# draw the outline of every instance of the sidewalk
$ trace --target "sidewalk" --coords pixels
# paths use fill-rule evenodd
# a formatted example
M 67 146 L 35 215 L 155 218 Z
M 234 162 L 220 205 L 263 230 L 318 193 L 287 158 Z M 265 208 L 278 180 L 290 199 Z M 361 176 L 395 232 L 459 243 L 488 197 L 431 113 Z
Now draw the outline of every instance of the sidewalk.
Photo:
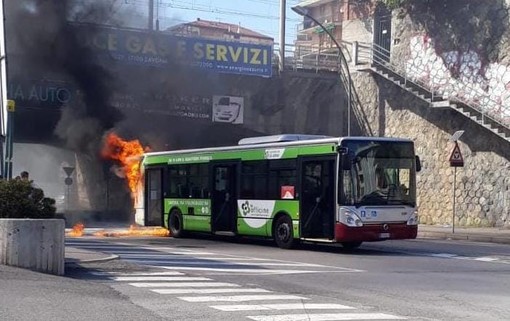
M 484 242 L 506 244 L 510 244 L 510 229 L 490 228 L 455 228 L 455 232 L 452 233 L 452 226 L 441 226 L 419 225 L 418 230 L 418 239 L 460 240 L 476 242 Z M 70 246 L 66 246 L 65 251 L 65 263 L 70 264 L 100 262 L 105 262 L 111 260 L 118 259 L 117 255 L 82 249 Z
M 510 228 L 469 228 L 455 227 L 454 233 L 452 233 L 452 226 L 424 225 L 419 225 L 418 230 L 418 238 L 435 239 L 462 240 L 477 242 L 484 242 L 506 244 L 510 244 Z

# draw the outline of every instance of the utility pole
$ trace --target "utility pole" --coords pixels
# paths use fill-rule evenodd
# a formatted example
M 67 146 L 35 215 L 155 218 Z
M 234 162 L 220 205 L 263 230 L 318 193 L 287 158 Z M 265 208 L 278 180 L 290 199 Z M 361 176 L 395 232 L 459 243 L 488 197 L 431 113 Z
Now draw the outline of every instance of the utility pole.
M 5 27 L 5 7 L 4 0 L 0 0 L 0 173 L 3 177 L 7 177 L 5 168 L 4 167 L 5 163 L 4 152 L 4 144 L 7 134 L 7 120 L 8 116 L 7 109 L 7 71 L 6 50 Z
M 285 66 L 285 48 L 286 42 L 285 44 L 286 14 L 286 0 L 280 0 L 280 46 L 279 53 L 280 57 L 279 62 L 279 70 L 281 74 L 284 70 Z
M 148 5 L 149 3 L 148 14 L 148 29 L 151 31 L 155 30 L 154 29 L 154 0 L 149 0 Z

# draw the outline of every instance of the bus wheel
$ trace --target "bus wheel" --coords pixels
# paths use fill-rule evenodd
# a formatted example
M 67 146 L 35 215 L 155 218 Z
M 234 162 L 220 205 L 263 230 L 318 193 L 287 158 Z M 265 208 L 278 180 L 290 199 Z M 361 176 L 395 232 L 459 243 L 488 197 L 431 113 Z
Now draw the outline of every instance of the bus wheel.
M 360 241 L 356 241 L 358 242 L 343 242 L 341 243 L 343 248 L 347 250 L 353 250 L 358 248 L 363 243 Z
M 184 235 L 183 229 L 182 216 L 179 211 L 174 209 L 170 213 L 168 221 L 168 225 L 170 232 L 171 236 L 177 238 L 183 237 L 183 233 Z
M 274 239 L 279 248 L 288 249 L 292 248 L 295 244 L 295 240 L 293 234 L 293 228 L 291 219 L 288 216 L 284 215 L 279 217 L 276 221 L 273 233 Z

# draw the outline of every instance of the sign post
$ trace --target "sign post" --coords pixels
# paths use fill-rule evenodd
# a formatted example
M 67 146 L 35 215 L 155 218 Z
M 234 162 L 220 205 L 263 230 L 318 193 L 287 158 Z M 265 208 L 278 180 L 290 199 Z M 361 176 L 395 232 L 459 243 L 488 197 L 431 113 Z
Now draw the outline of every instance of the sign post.
M 66 196 L 65 194 L 66 202 L 66 211 L 69 211 L 69 206 L 70 200 L 69 202 L 70 194 L 70 187 L 73 183 L 73 178 L 72 180 L 71 176 L 75 169 L 74 167 L 63 167 L 63 169 L 67 176 L 64 181 L 65 185 L 67 186 L 66 191 Z
M 5 147 L 5 164 L 3 170 L 5 171 L 5 175 L 4 175 L 6 179 L 12 179 L 13 163 L 12 164 L 13 152 L 13 146 L 14 124 L 15 100 L 7 100 L 7 129 Z
M 454 167 L 453 193 L 453 206 L 452 229 L 452 233 L 456 232 L 455 231 L 456 206 L 455 202 L 456 186 L 456 179 L 457 167 L 462 167 L 464 166 L 464 162 L 462 154 L 459 146 L 456 139 L 455 141 L 455 145 L 453 150 L 450 156 L 449 162 L 451 167 Z M 460 137 L 461 133 L 457 138 Z

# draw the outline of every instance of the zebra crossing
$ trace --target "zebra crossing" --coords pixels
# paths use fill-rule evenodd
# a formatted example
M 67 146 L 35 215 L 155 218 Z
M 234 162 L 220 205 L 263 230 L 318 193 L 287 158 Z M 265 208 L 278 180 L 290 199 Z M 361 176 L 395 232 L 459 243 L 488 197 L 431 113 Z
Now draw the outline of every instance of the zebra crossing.
M 313 303 L 311 298 L 301 295 L 295 295 L 275 292 L 267 289 L 243 286 L 235 283 L 219 282 L 209 278 L 191 276 L 181 272 L 137 272 L 121 273 L 97 272 L 93 271 L 89 274 L 102 277 L 106 280 L 123 283 L 133 287 L 142 288 L 157 294 L 171 296 L 171 298 L 194 304 L 201 303 L 214 310 L 229 313 L 236 313 L 236 319 L 241 312 L 244 318 L 257 321 L 289 321 L 312 320 L 317 321 L 340 320 L 405 320 L 405 317 L 379 312 L 360 312 L 356 307 L 335 303 Z
M 363 271 L 359 270 L 296 262 L 221 254 L 197 249 L 189 249 L 155 246 L 134 246 L 128 243 L 115 243 L 81 239 L 67 240 L 65 245 L 118 255 L 120 259 L 147 267 L 146 271 L 113 272 L 107 271 L 87 271 L 93 278 L 124 285 L 143 291 L 148 291 L 171 301 L 178 300 L 194 306 L 200 304 L 219 313 L 233 314 L 233 319 L 244 319 L 258 321 L 291 321 L 312 320 L 317 321 L 340 320 L 403 320 L 407 317 L 374 311 L 364 312 L 358 308 L 335 302 L 323 302 L 321 298 L 279 292 L 254 285 L 245 285 L 217 280 L 213 277 L 225 274 L 234 275 L 265 275 L 303 273 L 358 273 Z
M 317 264 L 270 259 L 233 255 L 222 254 L 201 250 L 156 246 L 134 246 L 128 243 L 113 243 L 91 240 L 74 239 L 65 241 L 67 246 L 117 255 L 123 260 L 136 264 L 165 269 L 171 271 L 184 271 L 219 275 L 226 274 L 230 275 L 235 274 L 240 275 L 244 274 L 255 275 L 298 274 L 311 273 L 354 273 L 365 272 L 362 270 Z

